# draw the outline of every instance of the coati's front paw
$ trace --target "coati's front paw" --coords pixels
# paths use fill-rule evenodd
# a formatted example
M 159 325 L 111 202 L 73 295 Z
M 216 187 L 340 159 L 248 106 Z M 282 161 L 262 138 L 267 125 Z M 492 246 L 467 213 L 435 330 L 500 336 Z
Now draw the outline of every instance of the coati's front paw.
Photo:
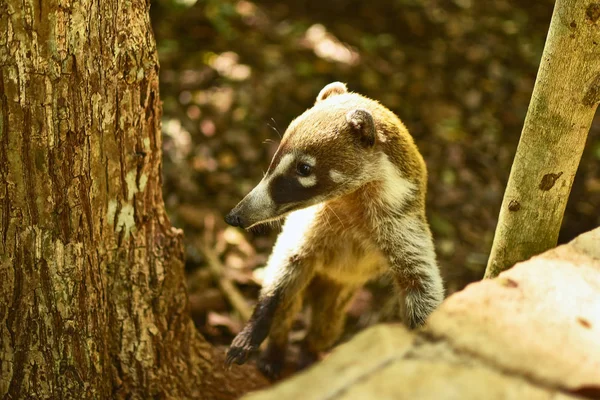
M 245 363 L 252 354 L 256 352 L 258 348 L 258 344 L 253 343 L 251 332 L 247 330 L 242 330 L 234 339 L 228 351 L 225 363 L 228 368 L 234 362 L 239 365 Z
M 284 361 L 285 361 L 283 357 L 271 357 L 267 354 L 268 355 L 263 355 L 258 359 L 257 364 L 258 369 L 268 378 L 272 380 L 276 380 L 280 378 L 284 365 Z
M 270 342 L 267 348 L 260 356 L 257 362 L 258 369 L 267 377 L 272 380 L 277 380 L 281 375 L 285 364 L 286 348 L 277 346 Z

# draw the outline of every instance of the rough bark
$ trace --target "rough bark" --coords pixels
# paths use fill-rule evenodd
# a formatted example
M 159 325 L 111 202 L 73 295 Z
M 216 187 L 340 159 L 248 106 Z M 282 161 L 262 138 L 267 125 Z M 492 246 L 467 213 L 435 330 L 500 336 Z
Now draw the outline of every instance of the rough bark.
M 490 257 L 488 262 L 485 277 L 493 277 L 516 263 L 555 246 L 567 201 L 593 118 L 600 99 L 600 2 L 596 0 L 557 0 L 555 6 L 531 101 L 504 197 Z
M 222 360 L 196 331 L 187 313 L 181 232 L 171 227 L 164 211 L 161 189 L 161 142 L 156 49 L 149 22 L 147 1 L 115 1 L 0 0 L 0 397 L 4 399 L 53 399 L 186 398 L 221 399 L 234 398 L 264 381 L 240 368 L 226 376 L 221 369 Z

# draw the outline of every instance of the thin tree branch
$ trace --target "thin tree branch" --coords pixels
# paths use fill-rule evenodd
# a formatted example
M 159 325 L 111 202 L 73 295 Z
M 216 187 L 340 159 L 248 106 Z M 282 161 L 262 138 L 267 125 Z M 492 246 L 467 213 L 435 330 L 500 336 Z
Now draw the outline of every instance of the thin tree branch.
M 557 0 L 555 6 L 532 97 L 505 193 L 490 257 L 485 274 L 486 278 L 493 277 L 516 263 L 555 246 L 566 205 L 594 114 L 600 100 L 600 3 L 596 0 Z

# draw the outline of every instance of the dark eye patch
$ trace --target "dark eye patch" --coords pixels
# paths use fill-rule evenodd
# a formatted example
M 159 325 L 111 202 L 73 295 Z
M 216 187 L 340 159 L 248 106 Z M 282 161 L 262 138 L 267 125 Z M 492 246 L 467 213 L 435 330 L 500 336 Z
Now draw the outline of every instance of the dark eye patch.
M 277 204 L 281 204 L 306 201 L 318 195 L 322 192 L 318 185 L 307 188 L 301 185 L 296 177 L 285 175 L 278 176 L 273 179 L 270 184 L 270 194 L 273 201 Z

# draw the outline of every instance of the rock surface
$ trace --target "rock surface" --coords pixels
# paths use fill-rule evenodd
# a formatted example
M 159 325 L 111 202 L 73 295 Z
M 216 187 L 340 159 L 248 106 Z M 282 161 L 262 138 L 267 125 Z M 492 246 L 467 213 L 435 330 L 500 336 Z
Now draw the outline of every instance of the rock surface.
M 579 237 L 570 243 L 518 264 L 495 279 L 476 283 L 448 298 L 420 331 L 410 332 L 400 325 L 380 325 L 369 329 L 337 348 L 322 362 L 305 372 L 266 391 L 250 394 L 246 400 L 295 399 L 312 400 L 343 399 L 551 399 L 600 398 L 600 227 Z

